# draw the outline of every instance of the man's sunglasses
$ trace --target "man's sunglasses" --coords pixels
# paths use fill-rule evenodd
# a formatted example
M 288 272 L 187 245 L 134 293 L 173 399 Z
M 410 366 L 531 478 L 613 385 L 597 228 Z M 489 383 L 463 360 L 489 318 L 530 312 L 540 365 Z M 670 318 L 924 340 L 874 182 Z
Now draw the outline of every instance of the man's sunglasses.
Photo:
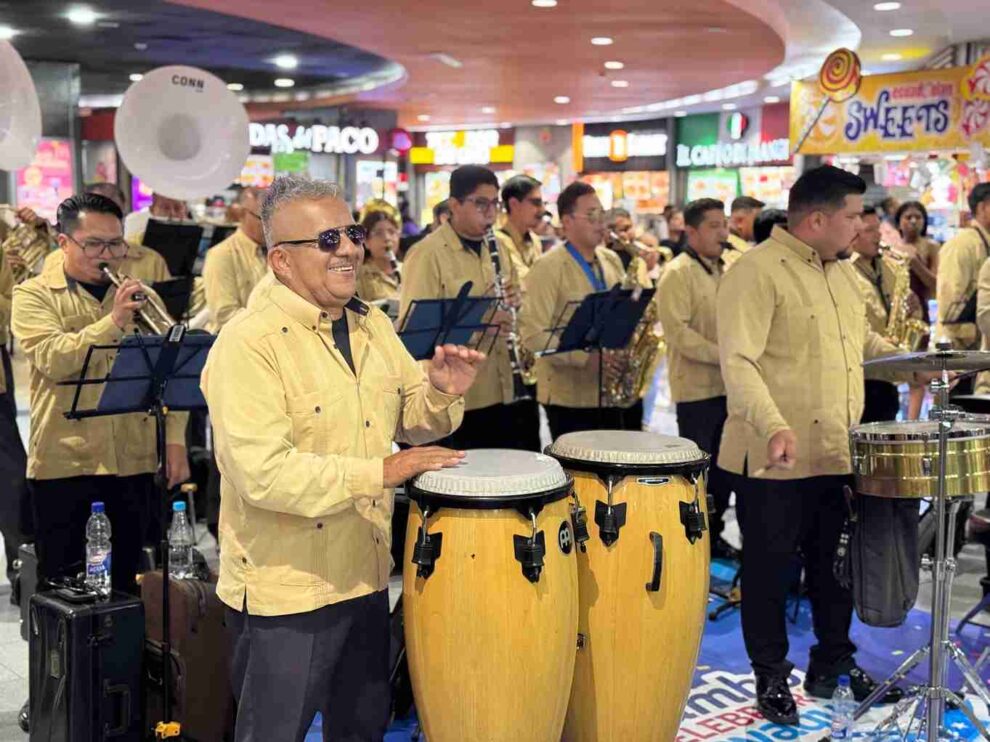
M 288 240 L 279 242 L 274 246 L 287 245 L 306 245 L 315 244 L 321 251 L 329 253 L 335 252 L 339 248 L 341 241 L 341 233 L 344 233 L 351 242 L 356 245 L 361 245 L 367 240 L 367 232 L 363 226 L 354 224 L 346 226 L 331 228 L 323 231 L 315 238 L 296 240 Z

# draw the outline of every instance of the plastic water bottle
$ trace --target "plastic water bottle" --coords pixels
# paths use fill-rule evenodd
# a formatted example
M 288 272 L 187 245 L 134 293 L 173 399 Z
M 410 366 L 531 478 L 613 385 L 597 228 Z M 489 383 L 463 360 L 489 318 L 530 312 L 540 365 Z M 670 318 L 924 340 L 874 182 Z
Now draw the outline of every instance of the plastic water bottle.
M 186 502 L 176 500 L 173 504 L 173 512 L 172 521 L 168 532 L 169 554 L 169 573 L 172 578 L 179 579 L 184 579 L 191 576 L 193 539 L 192 530 L 186 515 Z
M 87 587 L 102 597 L 109 597 L 111 592 L 111 524 L 105 513 L 105 507 L 103 502 L 93 502 L 91 506 L 91 514 L 86 525 L 86 571 L 85 582 Z
M 832 716 L 831 721 L 831 740 L 845 740 L 852 738 L 853 716 L 856 706 L 855 700 L 850 684 L 850 679 L 848 675 L 841 675 L 838 680 L 838 684 L 832 696 L 831 703 Z

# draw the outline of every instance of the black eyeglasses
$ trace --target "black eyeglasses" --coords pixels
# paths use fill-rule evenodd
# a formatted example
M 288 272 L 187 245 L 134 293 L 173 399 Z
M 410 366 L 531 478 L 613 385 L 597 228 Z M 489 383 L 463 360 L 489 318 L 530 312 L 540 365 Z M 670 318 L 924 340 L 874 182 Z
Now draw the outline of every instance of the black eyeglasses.
M 341 233 L 344 233 L 351 242 L 356 245 L 363 245 L 367 238 L 367 232 L 362 225 L 353 224 L 340 227 L 331 228 L 320 232 L 317 237 L 308 239 L 282 241 L 273 246 L 288 245 L 302 245 L 315 244 L 322 252 L 333 253 L 340 247 L 341 239 Z
M 66 234 L 67 238 L 82 248 L 86 257 L 95 258 L 108 254 L 113 258 L 120 258 L 125 256 L 128 251 L 128 246 L 126 242 L 123 238 L 119 238 L 108 240 L 102 240 L 95 238 L 88 238 L 80 242 L 70 235 Z

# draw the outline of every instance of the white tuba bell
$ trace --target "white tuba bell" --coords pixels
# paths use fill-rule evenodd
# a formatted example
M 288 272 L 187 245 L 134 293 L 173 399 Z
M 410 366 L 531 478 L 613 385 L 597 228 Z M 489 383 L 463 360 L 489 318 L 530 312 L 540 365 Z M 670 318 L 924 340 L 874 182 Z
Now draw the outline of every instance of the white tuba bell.
M 128 89 L 116 114 L 114 128 L 116 144 L 125 165 L 152 190 L 169 198 L 187 200 L 205 197 L 225 189 L 238 177 L 250 152 L 248 116 L 243 106 L 222 80 L 203 70 L 187 66 L 166 66 L 151 71 Z
M 42 134 L 42 124 L 40 104 L 33 80 L 25 64 L 19 54 L 9 42 L 0 40 L 0 169 L 10 171 L 26 167 L 32 161 Z

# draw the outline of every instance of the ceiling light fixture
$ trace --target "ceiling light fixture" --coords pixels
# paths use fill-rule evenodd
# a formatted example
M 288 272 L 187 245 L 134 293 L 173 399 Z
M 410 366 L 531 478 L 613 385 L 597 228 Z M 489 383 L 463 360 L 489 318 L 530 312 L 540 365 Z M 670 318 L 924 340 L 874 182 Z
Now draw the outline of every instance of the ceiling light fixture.
M 12 27 L 4 25 L 0 26 L 0 40 L 9 40 L 14 37 L 17 33 Z
M 606 37 L 593 37 L 591 40 L 591 44 L 597 46 L 607 46 L 613 44 L 613 39 L 610 37 Z
M 148 44 L 143 42 L 137 42 L 134 44 L 134 48 L 139 51 L 143 51 L 148 49 Z
M 893 37 L 908 37 L 913 35 L 914 33 L 913 29 L 908 29 L 894 29 L 889 32 L 889 35 Z
M 138 82 L 143 79 L 143 74 L 139 73 L 133 73 L 129 75 L 129 80 L 132 82 Z
M 570 98 L 567 96 L 556 96 L 553 101 L 558 104 L 563 105 L 570 103 Z
M 282 88 L 292 88 L 295 84 L 295 80 L 288 78 L 276 78 L 274 82 L 275 87 Z
M 732 111 L 737 109 L 737 105 L 733 103 L 726 103 L 722 105 L 722 109 L 728 111 Z
M 532 6 L 539 8 L 552 8 L 557 6 L 557 0 L 531 0 Z
M 706 27 L 706 31 L 710 33 L 727 33 L 727 29 L 723 27 L 715 26 Z
M 681 118 L 687 116 L 687 112 L 682 110 L 679 110 L 674 113 L 674 117 Z
M 78 6 L 69 10 L 66 17 L 72 24 L 84 26 L 93 25 L 97 19 L 97 14 L 90 8 L 86 6 Z
M 624 63 L 620 61 L 607 61 L 603 63 L 605 68 L 611 70 L 620 70 L 624 69 Z
M 509 122 L 501 122 L 499 126 L 500 126 L 501 129 L 508 129 L 512 127 L 512 124 Z
M 882 55 L 882 61 L 898 61 L 902 59 L 902 55 L 898 53 L 886 53 Z
M 778 96 L 766 96 L 763 101 L 768 104 L 775 104 L 780 102 L 781 98 Z
M 559 119 L 554 123 L 559 126 L 564 126 L 569 125 L 570 122 L 566 119 Z
M 296 69 L 299 63 L 296 56 L 289 54 L 282 54 L 275 57 L 272 61 L 275 66 L 281 69 Z
M 445 53 L 440 52 L 437 52 L 427 55 L 431 58 L 447 66 L 458 69 L 463 67 L 463 62 Z
M 901 8 L 901 2 L 878 2 L 880 3 L 875 3 L 873 7 L 875 11 L 885 12 L 897 10 Z
M 495 107 L 489 106 L 485 106 L 481 108 L 481 112 L 484 114 L 488 115 L 490 114 L 494 114 L 496 111 Z
M 629 82 L 626 80 L 611 80 L 611 86 L 617 88 L 625 88 L 629 87 Z
M 235 92 L 239 92 L 244 89 L 244 85 L 240 83 L 232 82 L 234 83 L 228 83 L 227 86 L 228 90 Z
M 429 115 L 425 114 L 421 114 L 417 116 L 417 119 L 422 122 L 426 122 L 430 121 L 431 117 Z

